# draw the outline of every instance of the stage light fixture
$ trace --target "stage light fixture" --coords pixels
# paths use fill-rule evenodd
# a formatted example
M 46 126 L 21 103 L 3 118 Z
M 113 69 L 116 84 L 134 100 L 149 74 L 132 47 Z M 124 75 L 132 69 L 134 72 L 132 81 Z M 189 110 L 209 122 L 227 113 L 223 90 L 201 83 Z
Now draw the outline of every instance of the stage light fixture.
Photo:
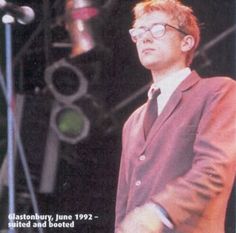
M 96 73 L 97 71 L 94 66 L 86 64 L 86 66 L 81 62 L 74 62 L 68 58 L 64 58 L 54 63 L 45 70 L 45 79 L 47 86 L 54 98 L 54 103 L 52 107 L 50 121 L 50 125 L 60 141 L 66 142 L 70 144 L 75 144 L 86 138 L 90 132 L 92 126 L 96 127 L 103 118 L 104 113 L 103 110 L 103 105 L 99 99 L 89 92 L 88 87 L 90 81 L 91 73 Z M 87 57 L 85 54 L 82 58 Z
M 54 63 L 45 70 L 45 80 L 49 89 L 57 100 L 66 104 L 68 104 L 74 102 L 74 101 L 79 99 L 87 93 L 88 86 L 88 82 L 83 73 L 79 68 L 78 66 L 75 66 L 71 64 L 65 59 L 64 58 Z
M 55 131 L 59 139 L 66 142 L 71 144 L 75 144 L 77 143 L 88 136 L 90 128 L 90 122 L 89 120 L 82 110 L 78 106 L 74 105 L 66 105 L 56 104 L 58 105 L 53 108 L 51 118 L 51 122 L 50 122 L 52 127 Z

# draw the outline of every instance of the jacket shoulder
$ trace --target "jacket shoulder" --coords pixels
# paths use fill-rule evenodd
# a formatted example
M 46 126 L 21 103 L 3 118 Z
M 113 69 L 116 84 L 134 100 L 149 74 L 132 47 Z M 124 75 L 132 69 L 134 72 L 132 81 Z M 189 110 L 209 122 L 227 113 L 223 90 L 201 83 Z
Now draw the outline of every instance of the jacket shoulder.
M 144 111 L 143 111 L 146 105 L 146 103 L 145 103 L 139 107 L 135 110 L 131 114 L 126 121 L 124 125 L 123 129 L 125 129 L 132 126 L 133 122 L 135 122 L 139 121 L 140 117 L 141 118 Z
M 199 83 L 201 85 L 207 85 L 209 89 L 212 89 L 216 91 L 219 90 L 223 89 L 227 89 L 236 88 L 236 81 L 229 77 L 223 76 L 214 76 L 216 77 L 212 77 L 202 78 Z

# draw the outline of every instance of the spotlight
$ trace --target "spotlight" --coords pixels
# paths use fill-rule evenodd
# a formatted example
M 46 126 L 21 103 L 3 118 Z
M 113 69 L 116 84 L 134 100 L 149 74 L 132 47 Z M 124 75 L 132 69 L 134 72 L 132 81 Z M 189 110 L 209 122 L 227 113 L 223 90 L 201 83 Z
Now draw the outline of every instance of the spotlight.
M 94 95 L 97 92 L 93 90 L 96 86 L 87 82 L 91 81 L 91 76 L 96 76 L 97 68 L 92 64 L 85 64 L 80 60 L 82 62 L 72 62 L 78 60 L 74 58 L 73 60 L 65 58 L 54 63 L 45 70 L 45 79 L 48 88 L 52 94 L 55 100 L 51 111 L 50 124 L 60 141 L 64 141 L 70 144 L 75 144 L 86 138 L 90 132 L 92 128 L 100 127 L 100 123 L 102 122 L 105 115 L 104 105 L 102 101 Z M 80 58 L 88 57 L 90 54 L 88 51 L 88 54 L 84 54 L 79 57 Z M 83 69 L 83 72 L 80 70 Z
M 90 123 L 87 117 L 84 113 L 78 106 L 74 105 L 68 105 L 64 106 L 64 105 L 57 104 L 57 106 L 53 108 L 51 118 L 51 125 L 55 131 L 60 140 L 73 144 L 75 144 L 83 139 L 87 137 L 90 129 Z
M 93 49 L 96 45 L 95 35 L 94 26 L 91 21 L 93 20 L 97 21 L 96 15 L 97 17 L 99 14 L 99 9 L 94 6 L 90 0 L 66 0 L 65 8 L 66 16 L 66 27 L 70 35 L 71 40 L 72 44 L 72 48 L 71 55 L 72 57 L 80 55 L 89 51 Z
M 47 84 L 47 85 L 54 96 L 57 100 L 66 104 L 67 104 L 71 103 L 80 98 L 87 93 L 88 86 L 88 82 L 84 76 L 82 72 L 78 67 L 71 64 L 65 59 L 62 59 L 54 63 L 46 69 L 45 74 L 45 80 Z

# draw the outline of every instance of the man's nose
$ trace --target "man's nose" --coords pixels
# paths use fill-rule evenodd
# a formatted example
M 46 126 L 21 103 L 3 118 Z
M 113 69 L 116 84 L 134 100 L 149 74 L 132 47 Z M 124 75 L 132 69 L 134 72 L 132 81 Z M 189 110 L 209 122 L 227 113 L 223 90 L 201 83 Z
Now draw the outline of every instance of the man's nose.
M 152 42 L 153 41 L 153 37 L 150 31 L 151 30 L 148 30 L 144 32 L 141 38 L 142 42 Z

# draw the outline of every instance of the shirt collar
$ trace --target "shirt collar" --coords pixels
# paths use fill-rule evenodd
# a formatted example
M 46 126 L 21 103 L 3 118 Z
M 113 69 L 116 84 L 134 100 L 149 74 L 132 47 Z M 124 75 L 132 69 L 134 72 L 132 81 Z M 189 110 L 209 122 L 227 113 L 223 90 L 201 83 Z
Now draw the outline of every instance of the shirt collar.
M 152 84 L 148 92 L 148 98 L 150 99 L 152 95 L 153 91 L 153 89 L 160 89 L 161 91 L 161 93 L 172 93 L 183 80 L 191 73 L 191 69 L 188 67 L 185 68 L 173 73 L 164 79 L 161 80 Z

